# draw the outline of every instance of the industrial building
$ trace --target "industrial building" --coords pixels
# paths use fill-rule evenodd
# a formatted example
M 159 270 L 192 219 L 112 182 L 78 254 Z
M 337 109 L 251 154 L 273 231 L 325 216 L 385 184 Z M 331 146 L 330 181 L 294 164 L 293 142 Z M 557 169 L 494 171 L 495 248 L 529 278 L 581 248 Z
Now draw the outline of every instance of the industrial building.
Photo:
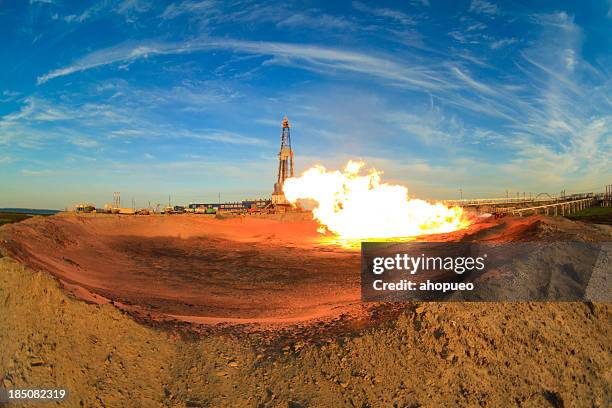
M 237 202 L 219 203 L 191 203 L 183 210 L 188 212 L 203 213 L 230 212 L 245 212 L 261 210 L 271 207 L 271 199 L 257 199 L 255 200 L 246 200 Z

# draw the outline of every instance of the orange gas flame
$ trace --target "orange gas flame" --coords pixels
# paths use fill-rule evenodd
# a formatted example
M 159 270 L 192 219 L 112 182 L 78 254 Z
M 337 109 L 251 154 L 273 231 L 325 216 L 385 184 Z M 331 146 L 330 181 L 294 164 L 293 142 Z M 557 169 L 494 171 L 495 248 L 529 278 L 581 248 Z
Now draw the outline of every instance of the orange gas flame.
M 461 208 L 457 207 L 450 208 L 440 203 L 432 204 L 419 199 L 409 199 L 407 187 L 381 183 L 381 172 L 371 168 L 367 175 L 360 175 L 364 162 L 349 161 L 343 172 L 337 171 L 327 171 L 323 166 L 318 165 L 304 172 L 300 177 L 287 179 L 284 184 L 284 193 L 288 201 L 295 205 L 298 200 L 314 200 L 313 217 L 324 227 L 321 232 L 329 231 L 344 239 L 391 238 L 450 232 L 466 227 L 468 222 Z

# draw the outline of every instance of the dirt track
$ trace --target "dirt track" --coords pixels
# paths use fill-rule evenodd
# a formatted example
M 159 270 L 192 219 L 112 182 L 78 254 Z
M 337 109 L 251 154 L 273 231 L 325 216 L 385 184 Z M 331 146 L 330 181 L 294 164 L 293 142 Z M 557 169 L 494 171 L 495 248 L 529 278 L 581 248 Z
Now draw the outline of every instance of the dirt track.
M 111 304 L 88 304 L 67 295 L 47 272 L 32 272 L 32 268 L 47 270 L 56 276 L 75 272 L 81 286 L 91 285 L 92 294 L 101 290 L 95 287 L 114 283 L 83 267 L 97 264 L 79 252 L 112 250 L 116 235 L 161 239 L 186 251 L 198 251 L 187 242 L 205 240 L 203 231 L 213 231 L 219 242 L 215 248 L 241 252 L 243 243 L 257 248 L 264 241 L 279 250 L 246 255 L 241 262 L 255 258 L 254 270 L 270 257 L 283 257 L 280 242 L 286 242 L 295 251 L 317 248 L 313 257 L 322 266 L 331 259 L 356 259 L 355 252 L 313 243 L 314 234 L 309 223 L 298 222 L 291 237 L 282 236 L 284 229 L 275 230 L 277 223 L 265 220 L 253 220 L 263 228 L 244 227 L 241 220 L 204 220 L 194 228 L 191 220 L 178 228 L 164 226 L 164 220 L 149 225 L 143 230 L 137 217 L 124 217 L 119 224 L 112 218 L 89 219 L 52 217 L 50 225 L 38 218 L 0 230 L 0 240 L 5 253 L 29 265 L 25 268 L 9 258 L 0 259 L 0 327 L 0 381 L 6 386 L 68 386 L 72 395 L 66 406 L 146 407 L 153 406 L 199 407 L 240 406 L 291 407 L 436 406 L 608 406 L 612 397 L 612 323 L 612 314 L 609 304 L 559 303 L 452 303 L 403 304 L 396 317 L 384 324 L 353 332 L 334 332 L 325 323 L 314 326 L 321 336 L 301 337 L 294 331 L 279 330 L 277 339 L 258 332 L 222 332 L 198 335 L 180 330 L 161 330 L 139 323 Z M 528 218 L 474 225 L 468 230 L 435 238 L 442 240 L 567 240 L 590 241 L 611 240 L 610 227 L 590 226 L 561 219 Z M 140 275 L 121 269 L 111 276 L 121 280 L 114 290 L 134 289 Z M 119 251 L 103 253 L 104 263 L 120 265 L 127 259 Z M 152 263 L 150 246 L 141 244 L 128 249 Z M 154 297 L 141 297 L 129 290 L 124 292 L 153 312 Z M 185 283 L 195 282 L 188 265 L 180 269 Z M 358 277 L 357 270 L 340 275 L 354 282 Z M 155 279 L 142 280 L 148 290 L 155 290 Z M 81 227 L 90 230 L 88 239 L 77 233 Z M 90 292 L 79 292 L 79 285 L 71 288 L 84 297 Z M 179 307 L 176 297 L 166 307 Z M 301 280 L 307 286 L 319 280 Z M 370 314 L 371 321 L 381 320 Z

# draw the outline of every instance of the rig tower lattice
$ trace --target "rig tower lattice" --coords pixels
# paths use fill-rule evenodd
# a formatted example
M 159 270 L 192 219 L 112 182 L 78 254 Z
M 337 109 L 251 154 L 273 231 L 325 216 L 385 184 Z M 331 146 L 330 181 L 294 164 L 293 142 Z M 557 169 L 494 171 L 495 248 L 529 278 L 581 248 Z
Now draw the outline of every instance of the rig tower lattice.
M 286 179 L 294 176 L 294 154 L 291 146 L 290 131 L 290 124 L 287 117 L 285 116 L 282 121 L 281 144 L 279 155 L 279 163 L 277 181 L 274 185 L 274 191 L 272 195 L 272 203 L 277 206 L 287 206 L 290 204 L 285 198 L 283 190 L 283 186 Z

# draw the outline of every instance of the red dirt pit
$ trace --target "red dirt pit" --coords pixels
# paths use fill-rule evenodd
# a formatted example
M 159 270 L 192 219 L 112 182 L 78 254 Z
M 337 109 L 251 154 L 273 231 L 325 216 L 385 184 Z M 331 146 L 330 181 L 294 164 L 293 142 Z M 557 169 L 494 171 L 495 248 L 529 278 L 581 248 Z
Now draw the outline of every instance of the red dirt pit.
M 195 323 L 291 323 L 332 315 L 360 299 L 354 273 L 359 269 L 359 258 L 354 251 L 318 246 L 317 224 L 313 221 L 280 222 L 275 220 L 246 217 L 221 220 L 205 216 L 148 216 L 144 217 L 103 215 L 87 216 L 61 215 L 53 217 L 31 219 L 24 223 L 12 225 L 4 231 L 3 239 L 10 256 L 35 269 L 49 272 L 61 280 L 65 288 L 84 300 L 95 302 L 113 301 L 118 307 L 137 312 L 145 312 L 153 317 L 167 317 Z
M 82 216 L 65 214 L 49 217 L 36 217 L 17 224 L 7 225 L 0 230 L 0 247 L 6 254 L 33 269 L 49 272 L 61 281 L 65 289 L 83 300 L 99 303 L 112 302 L 120 308 L 147 319 L 158 321 L 179 321 L 202 324 L 227 324 L 288 325 L 332 319 L 347 315 L 365 313 L 360 301 L 359 280 L 360 250 L 327 243 L 317 231 L 317 223 L 306 219 L 286 220 L 243 217 L 227 219 L 193 215 L 155 216 L 88 215 Z M 529 217 L 497 220 L 490 218 L 477 220 L 467 229 L 446 234 L 422 236 L 419 241 L 497 241 L 502 242 L 539 239 L 606 240 L 609 235 L 584 224 L 557 218 Z

